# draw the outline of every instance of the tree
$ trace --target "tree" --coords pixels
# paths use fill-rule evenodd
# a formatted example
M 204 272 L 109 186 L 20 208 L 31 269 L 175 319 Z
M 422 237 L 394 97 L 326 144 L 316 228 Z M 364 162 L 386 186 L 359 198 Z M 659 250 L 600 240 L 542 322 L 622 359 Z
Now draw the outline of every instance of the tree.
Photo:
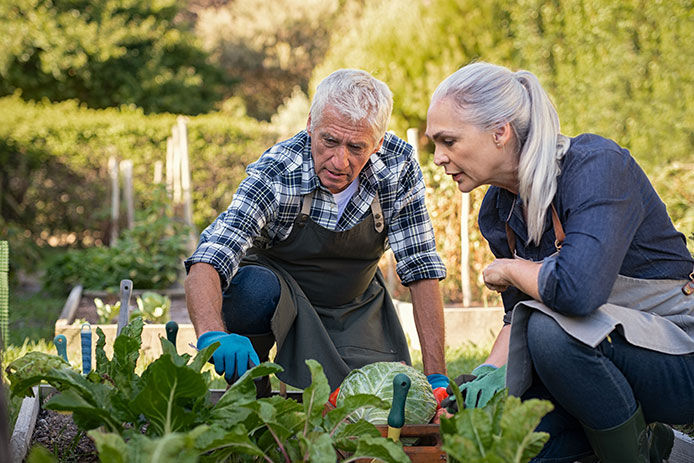
M 244 100 L 249 115 L 268 121 L 283 101 L 289 98 L 296 86 L 307 93 L 309 79 L 314 68 L 322 59 L 329 44 L 331 27 L 338 14 L 340 1 L 336 0 L 255 0 L 251 1 L 231 1 L 222 7 L 214 6 L 197 10 L 196 32 L 212 55 L 215 62 L 223 69 L 227 76 L 240 82 L 233 93 Z
M 219 72 L 207 62 L 208 56 L 197 44 L 193 35 L 184 23 L 175 23 L 174 18 L 179 11 L 178 2 L 174 0 L 18 0 L 14 2 L 0 2 L 0 33 L 6 42 L 0 51 L 0 95 L 8 95 L 20 89 L 25 99 L 47 99 L 54 101 L 77 99 L 96 109 L 132 103 L 148 112 L 169 112 L 193 114 L 208 111 L 219 97 L 223 81 Z

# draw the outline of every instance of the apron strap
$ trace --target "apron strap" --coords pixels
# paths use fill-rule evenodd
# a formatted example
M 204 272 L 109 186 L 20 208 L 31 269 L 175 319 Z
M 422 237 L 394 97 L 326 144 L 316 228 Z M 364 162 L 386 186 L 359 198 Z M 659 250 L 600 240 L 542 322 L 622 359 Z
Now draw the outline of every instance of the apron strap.
M 555 237 L 555 247 L 557 251 L 559 251 L 565 238 L 565 234 L 555 207 L 553 203 L 551 205 L 552 220 Z M 514 232 L 506 221 L 505 224 L 507 238 L 507 242 L 512 255 L 515 255 L 516 251 L 516 241 Z
M 374 227 L 377 232 L 380 233 L 384 230 L 384 220 L 382 210 L 380 203 L 378 192 L 376 192 L 373 200 L 371 206 L 372 213 L 374 218 Z
M 377 232 L 380 233 L 384 230 L 384 219 L 382 209 L 380 203 L 378 192 L 377 191 L 371 204 L 371 208 L 374 220 L 374 227 Z M 310 214 L 310 211 L 315 190 L 313 190 L 308 194 L 303 196 L 301 210 L 300 225 L 304 224 Z

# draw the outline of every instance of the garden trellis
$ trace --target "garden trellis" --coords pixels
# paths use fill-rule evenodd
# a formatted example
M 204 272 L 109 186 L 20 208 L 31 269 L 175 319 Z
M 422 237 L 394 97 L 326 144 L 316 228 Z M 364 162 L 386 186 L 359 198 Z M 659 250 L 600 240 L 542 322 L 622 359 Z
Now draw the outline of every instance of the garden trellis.
M 9 246 L 8 241 L 0 241 L 0 334 L 3 346 L 7 345 L 8 329 L 9 295 L 9 281 L 8 277 L 9 269 Z

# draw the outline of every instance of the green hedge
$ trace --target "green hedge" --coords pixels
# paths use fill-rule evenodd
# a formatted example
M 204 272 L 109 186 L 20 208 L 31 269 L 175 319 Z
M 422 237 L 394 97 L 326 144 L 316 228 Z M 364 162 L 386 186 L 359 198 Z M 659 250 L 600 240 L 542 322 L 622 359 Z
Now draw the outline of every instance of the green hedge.
M 25 102 L 17 95 L 0 98 L 0 179 L 1 189 L 0 212 L 4 221 L 3 234 L 12 226 L 21 230 L 17 238 L 30 238 L 43 245 L 50 236 L 61 236 L 67 240 L 60 243 L 90 245 L 104 240 L 108 235 L 110 203 L 110 184 L 107 165 L 109 156 L 114 155 L 120 160 L 131 159 L 134 164 L 133 172 L 136 202 L 147 195 L 152 185 L 155 161 L 166 159 L 166 141 L 176 120 L 173 114 L 146 115 L 140 110 L 128 107 L 100 110 L 87 109 L 72 101 L 53 104 L 46 102 Z M 269 127 L 242 114 L 226 113 L 213 113 L 189 118 L 188 129 L 190 168 L 192 177 L 195 225 L 200 230 L 228 205 L 239 181 L 243 178 L 246 165 L 256 159 L 276 139 Z

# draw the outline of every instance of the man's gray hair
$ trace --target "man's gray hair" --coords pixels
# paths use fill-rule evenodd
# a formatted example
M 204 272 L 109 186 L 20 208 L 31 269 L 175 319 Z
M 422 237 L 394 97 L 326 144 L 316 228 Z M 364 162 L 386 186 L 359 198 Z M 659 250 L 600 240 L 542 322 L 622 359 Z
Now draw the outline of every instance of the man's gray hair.
M 522 70 L 515 73 L 504 67 L 482 62 L 477 62 L 464 66 L 444 80 L 432 95 L 432 103 L 444 98 L 452 97 L 465 121 L 485 131 L 493 131 L 509 122 L 515 136 L 519 158 L 518 176 L 520 196 L 527 208 L 529 240 L 539 245 L 545 222 L 546 213 L 556 192 L 558 176 L 560 172 L 560 161 L 568 149 L 570 140 L 561 134 L 558 114 L 536 76 L 530 72 Z
M 312 131 L 321 121 L 324 109 L 329 106 L 353 123 L 365 122 L 372 128 L 375 141 L 378 142 L 385 134 L 392 111 L 393 101 L 392 93 L 385 83 L 375 78 L 366 71 L 350 69 L 341 69 L 332 73 L 318 84 L 310 109 Z

